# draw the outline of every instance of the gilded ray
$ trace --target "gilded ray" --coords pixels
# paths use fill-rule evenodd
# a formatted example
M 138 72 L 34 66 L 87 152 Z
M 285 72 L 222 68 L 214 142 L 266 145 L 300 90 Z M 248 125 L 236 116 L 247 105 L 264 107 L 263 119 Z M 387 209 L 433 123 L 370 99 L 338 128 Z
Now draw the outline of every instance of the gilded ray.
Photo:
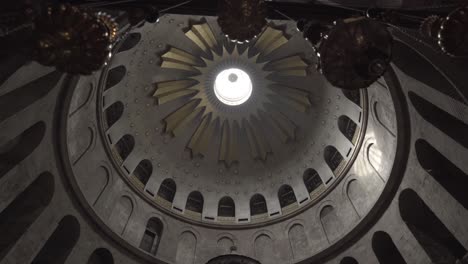
M 166 127 L 165 131 L 176 135 L 180 134 L 182 130 L 189 122 L 194 120 L 198 114 L 199 114 L 204 110 L 201 108 L 197 108 L 198 104 L 199 104 L 199 100 L 192 100 L 175 111 L 166 117 L 164 120 Z
M 172 47 L 171 47 L 169 51 L 165 53 L 161 56 L 162 59 L 161 68 L 168 68 L 182 70 L 196 73 L 200 72 L 193 66 L 200 66 L 196 57 L 182 50 Z
M 161 82 L 156 84 L 156 92 L 152 95 L 157 98 L 157 101 L 159 105 L 163 104 L 176 99 L 189 95 L 193 95 L 197 93 L 197 90 L 189 89 L 194 86 L 198 83 L 194 80 L 186 79 L 188 80 L 167 81 Z
M 239 147 L 238 137 L 240 130 L 237 121 L 234 121 L 231 126 L 229 121 L 225 120 L 223 123 L 222 127 L 221 140 L 219 156 L 219 160 L 225 162 L 226 166 L 230 166 L 234 161 L 238 160 L 238 145 Z
M 209 149 L 213 143 L 213 139 L 216 135 L 216 130 L 218 126 L 218 119 L 212 120 L 212 116 L 211 113 L 202 118 L 201 122 L 192 136 L 187 146 L 191 151 L 193 156 L 200 154 L 204 156 L 206 155 Z
M 201 121 L 201 122 L 192 136 L 187 146 L 187 147 L 191 149 L 192 153 L 192 155 L 203 154 L 202 147 L 205 144 L 202 144 L 203 138 L 206 134 L 207 129 L 211 123 L 211 113 L 209 113 L 209 114 L 203 117 Z
M 260 36 L 255 44 L 255 48 L 259 49 L 260 53 L 263 55 L 267 55 L 269 54 L 280 47 L 288 42 L 288 40 L 284 35 L 283 31 L 282 30 L 278 30 L 271 27 L 266 27 L 265 31 Z
M 307 72 L 308 64 L 299 56 L 298 55 L 294 56 L 288 57 L 281 59 L 266 64 L 265 69 L 279 74 L 285 76 L 299 76 L 303 77 L 307 76 Z
M 269 120 L 270 125 L 274 129 L 281 139 L 282 142 L 285 143 L 295 140 L 296 130 L 297 126 L 281 112 L 274 110 L 274 107 L 270 107 L 268 110 L 268 113 L 261 111 L 261 115 L 264 119 Z
M 212 31 L 210 27 L 207 23 L 203 23 L 203 24 L 192 25 L 191 29 L 185 33 L 186 36 L 206 53 L 211 53 L 211 51 L 215 48 L 217 44 L 217 40 L 216 40 Z
M 271 153 L 271 148 L 264 135 L 265 135 L 260 127 L 259 121 L 253 115 L 249 121 L 243 119 L 243 127 L 247 136 L 248 141 L 250 146 L 251 152 L 253 158 L 265 161 L 267 157 L 268 153 Z
M 311 106 L 308 92 L 282 84 L 275 83 L 270 85 L 269 84 L 269 88 L 279 95 L 280 100 L 300 112 L 306 112 Z
M 161 56 L 161 68 L 168 68 L 181 70 L 192 73 L 182 80 L 169 80 L 157 83 L 154 95 L 159 105 L 181 98 L 186 100 L 185 104 L 165 117 L 166 132 L 179 135 L 187 129 L 196 127 L 186 146 L 194 156 L 198 155 L 205 156 L 217 155 L 217 160 L 224 163 L 228 167 L 239 160 L 241 156 L 246 154 L 252 158 L 258 160 L 266 161 L 268 154 L 273 152 L 271 146 L 277 146 L 272 140 L 287 143 L 295 140 L 297 126 L 285 113 L 291 114 L 290 110 L 282 112 L 284 108 L 298 112 L 306 112 L 311 106 L 308 91 L 278 83 L 272 78 L 267 77 L 274 75 L 307 77 L 308 63 L 299 56 L 295 55 L 272 61 L 265 61 L 259 58 L 269 54 L 286 44 L 288 40 L 283 31 L 268 27 L 264 31 L 255 42 L 253 52 L 248 48 L 241 53 L 238 46 L 234 45 L 231 51 L 219 42 L 207 23 L 193 25 L 185 34 L 203 53 L 198 58 L 194 55 L 173 47 L 167 52 Z M 261 89 L 259 103 L 248 113 L 243 113 L 236 110 L 227 110 L 216 98 L 210 87 L 213 81 L 209 71 L 214 69 L 221 63 L 228 63 L 232 61 L 242 60 L 250 64 L 255 72 L 255 78 L 260 78 L 264 80 L 257 83 L 256 89 Z M 244 144 L 248 147 L 250 154 L 239 153 Z M 269 129 L 274 136 L 268 136 Z

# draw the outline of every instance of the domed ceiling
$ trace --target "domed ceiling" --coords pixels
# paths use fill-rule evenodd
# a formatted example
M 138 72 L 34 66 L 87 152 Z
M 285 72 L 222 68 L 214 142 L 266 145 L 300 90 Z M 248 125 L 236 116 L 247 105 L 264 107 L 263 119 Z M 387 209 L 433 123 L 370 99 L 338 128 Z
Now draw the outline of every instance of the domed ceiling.
M 165 16 L 154 26 L 143 28 L 141 34 L 132 33 L 122 45 L 120 51 L 111 62 L 106 79 L 101 88 L 102 129 L 115 162 L 134 189 L 155 206 L 188 220 L 211 225 L 246 225 L 278 219 L 299 211 L 316 202 L 337 182 L 351 164 L 359 145 L 366 116 L 365 91 L 343 95 L 343 91 L 331 87 L 315 70 L 316 59 L 312 46 L 298 33 L 293 22 L 271 21 L 261 34 L 248 43 L 233 43 L 222 34 L 214 17 Z M 252 89 L 241 104 L 233 105 L 219 99 L 215 83 L 221 72 L 233 69 L 237 72 L 225 76 L 226 80 L 221 86 L 248 80 Z M 189 193 L 197 192 L 198 202 L 202 206 L 218 207 L 218 215 L 172 206 L 175 191 Z M 249 211 L 254 196 L 258 198 L 257 205 L 268 210 Z M 148 179 L 141 176 L 145 170 L 152 176 Z M 228 197 L 225 206 L 217 203 L 224 198 Z M 162 185 L 165 190 L 155 188 Z M 271 212 L 276 206 L 279 210 Z

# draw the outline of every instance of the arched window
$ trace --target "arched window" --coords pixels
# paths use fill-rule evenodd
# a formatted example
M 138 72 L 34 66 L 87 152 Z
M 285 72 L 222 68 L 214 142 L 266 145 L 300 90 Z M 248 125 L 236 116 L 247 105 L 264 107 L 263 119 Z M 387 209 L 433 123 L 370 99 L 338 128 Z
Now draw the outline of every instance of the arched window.
M 345 97 L 354 103 L 359 106 L 361 106 L 360 90 L 350 90 L 342 89 L 342 91 Z
M 235 205 L 233 199 L 229 197 L 224 197 L 219 201 L 218 210 L 218 216 L 223 217 L 235 217 Z
M 350 141 L 354 144 L 355 142 L 355 137 L 357 128 L 357 124 L 347 116 L 340 116 L 338 120 L 338 127 L 342 134 Z
M 127 158 L 132 151 L 135 145 L 135 142 L 133 136 L 126 134 L 128 135 L 125 135 L 116 143 L 115 148 L 118 154 L 122 160 L 123 161 Z
M 159 189 L 157 193 L 158 196 L 171 203 L 173 202 L 175 196 L 176 190 L 176 184 L 173 180 L 168 178 L 169 179 L 165 179 L 161 184 Z
M 140 42 L 141 38 L 141 34 L 136 32 L 129 33 L 118 50 L 117 53 L 123 52 L 131 49 L 134 47 Z
M 266 201 L 264 197 L 260 194 L 256 194 L 252 196 L 250 200 L 250 210 L 251 216 L 265 214 L 268 212 L 267 207 Z
M 331 146 L 327 146 L 324 151 L 324 158 L 327 164 L 334 173 L 337 174 L 339 169 L 340 165 L 344 159 L 343 157 L 335 147 Z
M 372 248 L 380 264 L 406 264 L 406 262 L 395 245 L 391 237 L 386 233 L 382 231 L 378 231 L 373 234 L 372 241 Z
M 184 209 L 199 213 L 201 214 L 203 210 L 204 200 L 204 199 L 201 193 L 197 191 L 194 191 L 190 193 L 187 199 L 186 208 Z
M 359 264 L 356 259 L 355 259 L 351 257 L 344 257 L 340 262 L 340 264 Z
M 459 242 L 447 228 L 432 211 L 419 196 L 416 192 L 410 189 L 405 189 L 400 193 L 399 200 L 399 208 L 401 217 L 424 250 L 434 263 L 454 263 L 458 259 L 462 259 L 467 252 L 463 245 Z
M 0 262 L 12 247 L 41 214 L 45 208 L 49 205 L 54 193 L 54 177 L 49 173 L 47 172 L 40 175 L 3 210 L 0 214 L 0 232 L 1 236 L 0 243 Z
M 88 260 L 87 264 L 114 264 L 113 256 L 112 255 L 110 251 L 104 248 L 101 248 L 97 249 L 93 252 Z
M 148 160 L 144 160 L 140 162 L 133 173 L 134 176 L 144 185 L 146 185 L 152 173 L 153 169 L 151 162 Z
M 303 180 L 306 187 L 309 193 L 311 193 L 318 188 L 323 184 L 323 182 L 316 170 L 310 168 L 306 170 L 305 169 L 303 176 Z
M 69 215 L 62 218 L 55 230 L 43 246 L 32 262 L 34 264 L 40 264 L 44 263 L 51 264 L 60 264 L 64 263 L 73 249 L 79 238 L 80 234 L 80 226 L 78 220 L 73 216 Z
M 163 225 L 160 219 L 153 217 L 148 220 L 145 231 L 142 238 L 140 245 L 140 248 L 145 251 L 153 255 L 156 255 L 158 248 L 163 229 Z
M 293 190 L 290 185 L 284 185 L 280 187 L 278 192 L 278 196 L 281 208 L 283 208 L 292 204 L 298 203 L 297 202 L 297 200 Z
M 105 112 L 107 127 L 111 127 L 113 125 L 122 117 L 124 110 L 124 106 L 122 102 L 118 101 L 109 106 L 105 111 Z
M 415 144 L 416 154 L 419 162 L 422 167 L 441 185 L 462 205 L 468 210 L 468 193 L 466 190 L 466 186 L 468 186 L 468 175 L 449 160 L 429 143 L 422 139 L 418 139 Z
M 105 89 L 106 90 L 114 86 L 120 82 L 125 76 L 126 72 L 127 72 L 125 67 L 121 65 L 120 65 L 109 70 L 107 77 Z

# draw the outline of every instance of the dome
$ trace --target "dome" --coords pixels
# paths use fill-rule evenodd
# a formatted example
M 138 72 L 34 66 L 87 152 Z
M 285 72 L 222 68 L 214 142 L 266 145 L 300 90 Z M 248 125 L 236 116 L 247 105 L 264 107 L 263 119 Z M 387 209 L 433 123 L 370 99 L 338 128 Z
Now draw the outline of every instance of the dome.
M 133 27 L 123 34 L 112 50 L 112 56 L 103 68 L 90 75 L 72 75 L 32 62 L 21 64 L 16 56 L 1 62 L 7 70 L 0 79 L 0 125 L 3 129 L 0 144 L 0 184 L 1 188 L 0 229 L 4 238 L 0 248 L 0 263 L 173 263 L 177 264 L 362 263 L 424 263 L 445 260 L 460 263 L 467 260 L 466 227 L 468 199 L 462 187 L 468 182 L 463 158 L 467 150 L 468 121 L 465 114 L 468 95 L 460 88 L 465 78 L 459 64 L 399 31 L 391 32 L 394 39 L 391 67 L 368 88 L 351 90 L 334 87 L 316 68 L 319 63 L 316 49 L 297 29 L 296 23 L 280 16 L 268 19 L 260 34 L 247 41 L 233 41 L 223 33 L 216 15 L 164 14 L 158 20 Z

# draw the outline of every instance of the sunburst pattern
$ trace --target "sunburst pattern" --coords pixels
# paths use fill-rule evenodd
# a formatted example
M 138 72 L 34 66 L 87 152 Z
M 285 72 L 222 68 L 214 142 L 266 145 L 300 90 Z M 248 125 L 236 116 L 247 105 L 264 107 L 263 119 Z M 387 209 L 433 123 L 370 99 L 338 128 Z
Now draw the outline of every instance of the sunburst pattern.
M 195 55 L 174 47 L 170 47 L 167 52 L 161 55 L 161 69 L 174 69 L 186 72 L 186 79 L 176 80 L 168 80 L 156 83 L 156 90 L 154 94 L 158 105 L 162 108 L 166 103 L 176 100 L 182 100 L 184 104 L 164 118 L 166 132 L 176 136 L 180 135 L 188 128 L 188 124 L 196 123 L 196 128 L 186 146 L 192 152 L 192 156 L 199 155 L 205 156 L 209 152 L 216 148 L 218 160 L 229 166 L 247 154 L 242 152 L 241 144 L 248 144 L 250 155 L 253 159 L 265 161 L 268 155 L 273 152 L 271 137 L 266 135 L 275 134 L 274 138 L 284 143 L 295 140 L 298 125 L 281 110 L 287 108 L 299 112 L 306 112 L 311 106 L 309 98 L 309 91 L 272 80 L 281 77 L 307 77 L 308 63 L 299 55 L 294 55 L 271 61 L 266 59 L 270 54 L 287 43 L 288 39 L 282 31 L 268 26 L 254 44 L 241 48 L 237 46 L 232 47 L 226 46 L 216 39 L 215 35 L 207 23 L 193 25 L 185 34 L 202 51 L 201 55 Z M 250 75 L 253 85 L 252 97 L 245 103 L 239 106 L 228 106 L 219 101 L 214 94 L 213 85 L 217 73 L 226 68 L 240 68 Z M 276 107 L 279 103 L 283 107 Z

